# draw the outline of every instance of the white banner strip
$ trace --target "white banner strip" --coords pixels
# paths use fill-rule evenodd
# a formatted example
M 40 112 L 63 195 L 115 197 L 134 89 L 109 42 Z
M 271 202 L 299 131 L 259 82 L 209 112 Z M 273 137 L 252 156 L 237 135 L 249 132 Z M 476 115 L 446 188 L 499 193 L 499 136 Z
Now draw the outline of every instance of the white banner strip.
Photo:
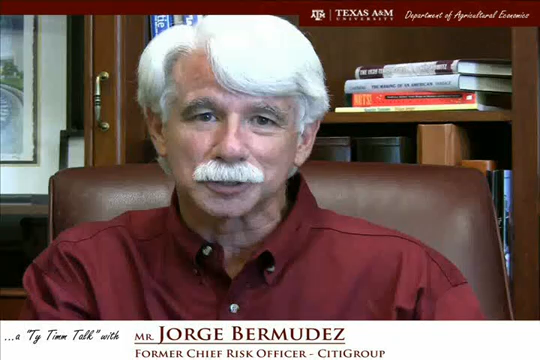
M 239 322 L 171 321 L 1 321 L 0 326 L 1 341 L 0 360 L 36 359 L 67 360 L 173 359 L 347 359 L 430 360 L 503 359 L 540 360 L 540 321 L 486 321 L 394 322 L 272 321 L 268 322 L 252 321 Z

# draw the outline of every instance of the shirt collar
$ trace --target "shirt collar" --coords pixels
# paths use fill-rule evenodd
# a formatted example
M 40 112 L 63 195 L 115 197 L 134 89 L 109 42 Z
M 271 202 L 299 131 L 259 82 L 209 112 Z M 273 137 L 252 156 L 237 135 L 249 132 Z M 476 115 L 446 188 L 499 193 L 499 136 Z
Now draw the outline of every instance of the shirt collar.
M 284 267 L 296 257 L 306 245 L 308 232 L 318 207 L 315 199 L 302 175 L 299 173 L 288 180 L 287 189 L 287 195 L 292 206 L 287 215 L 275 229 L 264 239 L 260 248 L 253 257 L 260 265 L 264 273 L 265 278 L 268 283 L 274 282 L 279 276 Z M 187 227 L 179 215 L 176 191 L 174 191 L 168 213 L 167 224 L 169 230 L 177 241 L 183 252 L 196 264 L 202 250 L 211 244 L 206 241 Z

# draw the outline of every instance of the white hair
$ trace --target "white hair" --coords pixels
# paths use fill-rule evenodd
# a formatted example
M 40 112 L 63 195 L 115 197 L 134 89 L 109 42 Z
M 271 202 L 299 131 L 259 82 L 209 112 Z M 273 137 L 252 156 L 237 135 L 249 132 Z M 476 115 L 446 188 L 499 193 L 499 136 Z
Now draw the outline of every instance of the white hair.
M 306 125 L 321 119 L 329 109 L 329 99 L 322 65 L 309 40 L 293 25 L 281 18 L 267 15 L 257 16 L 207 16 L 195 26 L 180 25 L 171 27 L 154 38 L 145 49 L 140 59 L 138 71 L 138 101 L 146 117 L 148 111 L 160 117 L 163 124 L 169 119 L 170 109 L 177 98 L 177 91 L 181 84 L 177 84 L 172 75 L 173 67 L 181 58 L 198 50 L 203 50 L 206 54 L 217 81 L 222 87 L 232 92 L 256 96 L 279 96 L 294 97 L 297 101 L 297 130 L 302 134 Z M 165 159 L 157 159 L 165 171 L 170 173 Z

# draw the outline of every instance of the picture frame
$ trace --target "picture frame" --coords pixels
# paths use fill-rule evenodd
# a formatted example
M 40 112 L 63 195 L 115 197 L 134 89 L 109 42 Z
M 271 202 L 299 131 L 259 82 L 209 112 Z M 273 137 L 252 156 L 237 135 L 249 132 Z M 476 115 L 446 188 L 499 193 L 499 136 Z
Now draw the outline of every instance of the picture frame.
M 37 113 L 38 83 L 37 73 L 38 55 L 38 17 L 33 15 L 0 15 L 0 157 L 0 164 L 38 164 L 38 118 Z

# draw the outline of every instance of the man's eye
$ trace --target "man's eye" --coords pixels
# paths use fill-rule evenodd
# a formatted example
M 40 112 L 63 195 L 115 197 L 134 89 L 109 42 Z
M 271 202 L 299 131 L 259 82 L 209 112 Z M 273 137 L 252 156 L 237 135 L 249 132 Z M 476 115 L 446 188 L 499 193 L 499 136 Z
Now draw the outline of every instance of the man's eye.
M 193 119 L 196 120 L 204 122 L 210 122 L 215 121 L 216 118 L 215 117 L 213 113 L 207 112 L 209 113 L 204 113 L 196 115 L 195 115 Z
M 257 116 L 253 119 L 255 124 L 259 126 L 266 126 L 275 125 L 276 123 L 272 120 L 262 116 Z
M 210 112 L 206 113 L 205 113 L 194 115 L 191 119 L 196 121 L 209 122 L 216 121 L 216 117 Z

